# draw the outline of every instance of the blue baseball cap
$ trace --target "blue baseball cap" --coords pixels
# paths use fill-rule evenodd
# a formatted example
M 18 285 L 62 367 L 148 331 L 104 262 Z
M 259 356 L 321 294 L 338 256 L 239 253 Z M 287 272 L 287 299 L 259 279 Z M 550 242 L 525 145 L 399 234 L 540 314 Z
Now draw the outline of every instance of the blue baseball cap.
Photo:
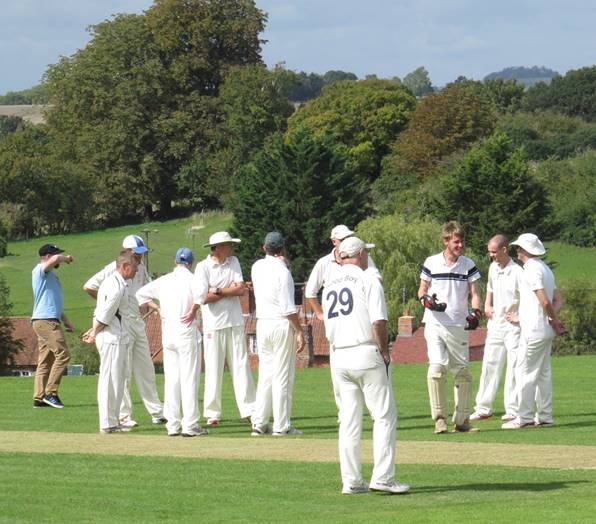
M 268 232 L 264 240 L 264 245 L 268 248 L 272 250 L 276 250 L 282 248 L 285 244 L 285 240 L 283 236 L 278 231 Z
M 126 249 L 130 249 L 136 254 L 143 254 L 147 252 L 148 248 L 146 247 L 142 238 L 136 235 L 130 235 L 125 237 L 121 246 Z
M 177 250 L 176 255 L 176 264 L 193 264 L 193 254 L 191 250 L 186 247 L 182 247 Z

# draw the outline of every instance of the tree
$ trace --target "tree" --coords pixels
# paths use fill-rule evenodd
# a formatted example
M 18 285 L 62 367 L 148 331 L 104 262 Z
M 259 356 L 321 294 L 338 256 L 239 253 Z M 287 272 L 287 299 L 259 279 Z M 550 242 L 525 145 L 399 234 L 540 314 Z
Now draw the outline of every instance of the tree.
M 48 117 L 48 123 L 63 158 L 72 158 L 92 172 L 97 183 L 95 195 L 98 207 L 104 210 L 106 222 L 117 222 L 134 217 L 171 214 L 172 202 L 181 196 L 176 178 L 201 152 L 213 150 L 223 116 L 217 97 L 228 67 L 260 62 L 260 41 L 257 35 L 263 30 L 265 17 L 250 0 L 213 1 L 207 0 L 157 0 L 145 15 L 118 15 L 91 28 L 92 41 L 70 58 L 64 58 L 48 70 L 47 83 L 54 106 Z
M 433 92 L 434 90 L 427 70 L 422 66 L 403 77 L 403 84 L 417 97 L 423 96 Z
M 243 240 L 236 250 L 247 272 L 252 262 L 263 255 L 261 248 L 264 236 L 269 231 L 278 230 L 288 239 L 287 250 L 292 266 L 292 271 L 296 283 L 305 280 L 316 259 L 329 250 L 328 234 L 331 228 L 338 223 L 356 224 L 366 216 L 368 209 L 366 205 L 367 186 L 362 182 L 363 176 L 350 170 L 348 158 L 336 145 L 333 136 L 328 133 L 320 135 L 315 134 L 306 126 L 300 126 L 285 137 L 279 134 L 274 135 L 268 139 L 264 147 L 244 170 L 231 206 L 234 216 L 234 231 Z
M 547 190 L 531 173 L 529 164 L 524 158 L 522 150 L 514 148 L 510 139 L 504 134 L 495 134 L 474 147 L 451 172 L 441 177 L 431 191 L 427 191 L 422 200 L 422 210 L 439 221 L 457 220 L 465 226 L 467 244 L 474 250 L 482 253 L 488 239 L 498 232 L 512 236 L 531 231 L 542 237 L 548 236 L 549 230 L 548 219 L 551 209 L 548 201 Z
M 596 65 L 576 70 L 569 70 L 566 75 L 554 78 L 549 85 L 540 82 L 528 90 L 522 104 L 522 109 L 529 111 L 548 109 L 570 116 L 578 116 L 588 121 L 596 121 Z
M 4 277 L 1 273 L 0 276 L 0 374 L 8 366 L 12 363 L 12 356 L 22 349 L 23 345 L 21 340 L 15 340 L 13 337 L 13 326 L 11 321 L 7 318 L 10 314 L 12 306 L 9 300 L 9 289 Z
M 564 160 L 549 159 L 537 165 L 537 177 L 545 187 L 557 188 L 549 193 L 549 199 L 553 212 L 553 221 L 557 228 L 559 239 L 579 246 L 596 247 L 596 196 L 594 191 L 587 189 L 596 187 L 596 150 L 591 150 L 575 157 Z
M 412 115 L 407 129 L 397 137 L 391 146 L 390 152 L 383 160 L 381 177 L 373 184 L 374 204 L 377 210 L 392 213 L 394 209 L 395 193 L 406 185 L 411 186 L 414 177 L 423 180 L 429 178 L 440 165 L 452 155 L 468 148 L 471 144 L 492 132 L 496 119 L 496 111 L 490 100 L 474 85 L 467 82 L 452 83 L 441 91 L 433 93 L 423 98 Z
M 7 135 L 16 131 L 24 128 L 24 122 L 22 118 L 17 116 L 10 116 L 0 115 L 0 140 Z
M 303 124 L 307 125 L 317 134 L 333 133 L 336 137 L 337 143 L 343 145 L 352 162 L 358 164 L 360 170 L 367 172 L 370 182 L 379 176 L 381 158 L 389 151 L 389 146 L 405 128 L 416 103 L 415 99 L 401 86 L 391 81 L 383 80 L 364 80 L 362 81 L 342 81 L 326 87 L 320 97 L 308 102 L 297 110 L 289 119 L 288 126 L 289 133 Z

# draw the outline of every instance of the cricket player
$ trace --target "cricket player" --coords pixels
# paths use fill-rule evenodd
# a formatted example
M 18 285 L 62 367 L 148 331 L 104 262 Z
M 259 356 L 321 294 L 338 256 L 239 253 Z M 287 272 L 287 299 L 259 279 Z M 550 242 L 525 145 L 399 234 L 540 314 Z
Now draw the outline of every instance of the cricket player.
M 130 392 L 131 378 L 134 373 L 135 380 L 139 394 L 154 424 L 162 424 L 167 421 L 163 416 L 163 406 L 159 398 L 156 386 L 155 369 L 151 357 L 144 322 L 135 297 L 136 292 L 144 285 L 149 282 L 150 278 L 142 261 L 142 255 L 148 251 L 142 239 L 135 235 L 129 235 L 123 239 L 122 246 L 124 250 L 129 250 L 137 260 L 138 269 L 134 277 L 128 281 L 130 300 L 128 300 L 129 332 L 129 344 L 125 357 L 125 382 L 122 405 L 120 409 L 119 423 L 123 426 L 135 427 L 139 424 L 133 417 L 132 410 L 133 406 Z M 105 279 L 116 272 L 116 262 L 112 262 L 92 277 L 84 284 L 83 288 L 92 298 L 96 299 L 98 289 Z
M 137 303 L 141 306 L 145 305 L 159 312 L 162 320 L 162 335 L 164 378 L 164 414 L 167 420 L 166 427 L 169 436 L 193 437 L 205 435 L 209 432 L 199 426 L 198 392 L 200 377 L 201 354 L 200 345 L 200 335 L 197 329 L 196 315 L 192 314 L 188 320 L 185 316 L 199 300 L 199 293 L 196 280 L 190 270 L 193 263 L 193 254 L 190 249 L 183 247 L 177 250 L 175 258 L 175 267 L 172 272 L 144 285 L 136 294 Z
M 71 255 L 65 255 L 63 250 L 53 244 L 45 244 L 38 251 L 40 260 L 32 272 L 32 283 L 34 300 L 31 323 L 38 340 L 38 362 L 34 382 L 33 407 L 37 408 L 49 406 L 60 409 L 65 408 L 58 395 L 58 391 L 62 375 L 70 359 L 69 352 L 61 325 L 63 322 L 66 331 L 73 332 L 73 326 L 63 310 L 64 301 L 62 288 L 59 280 L 54 271 L 62 263 L 71 264 L 74 260 Z
M 519 322 L 510 322 L 506 317 L 508 313 L 518 314 L 520 288 L 523 271 L 520 265 L 513 261 L 509 255 L 509 242 L 506 236 L 499 234 L 491 238 L 487 245 L 488 254 L 492 262 L 489 268 L 487 290 L 485 301 L 485 314 L 488 319 L 487 337 L 485 343 L 482 370 L 474 413 L 470 417 L 471 421 L 489 419 L 493 414 L 493 405 L 499 385 L 500 377 L 506 363 L 506 371 L 504 389 L 504 399 L 505 413 L 502 418 L 505 422 L 517 418 L 518 408 L 515 378 L 516 353 L 519 345 L 520 331 Z
M 128 280 L 134 278 L 138 267 L 138 262 L 132 253 L 123 251 L 116 260 L 116 271 L 103 281 L 97 292 L 97 303 L 94 314 L 92 327 L 83 336 L 83 341 L 87 343 L 95 343 L 100 356 L 100 369 L 98 383 L 99 432 L 106 434 L 130 431 L 132 427 L 119 424 L 119 414 L 124 390 L 126 353 L 128 349 L 130 335 L 129 326 L 130 319 L 128 314 L 130 298 Z
M 519 402 L 519 416 L 515 419 L 502 424 L 502 429 L 518 429 L 538 426 L 547 427 L 553 426 L 552 401 L 551 350 L 554 337 L 565 333 L 565 327 L 558 317 L 558 313 L 562 305 L 562 299 L 557 289 L 553 273 L 543 260 L 538 258 L 547 252 L 537 235 L 526 233 L 510 244 L 517 246 L 517 257 L 524 264 L 518 316 L 512 312 L 507 315 L 511 321 L 519 320 L 521 328 L 521 338 L 518 354 L 517 375 Z
M 233 237 L 227 232 L 223 231 L 212 234 L 208 243 L 203 247 L 210 247 L 210 254 L 196 266 L 195 273 L 199 288 L 204 291 L 201 297 L 201 311 L 203 323 L 205 372 L 204 415 L 209 426 L 216 426 L 220 424 L 222 415 L 222 391 L 224 364 L 227 362 L 232 378 L 236 401 L 241 418 L 249 422 L 253 411 L 256 392 L 245 343 L 244 328 L 244 319 L 241 308 L 240 297 L 248 293 L 248 288 L 244 282 L 239 261 L 233 254 L 235 244 L 241 240 Z
M 465 432 L 476 431 L 469 423 L 472 375 L 469 370 L 469 338 L 466 329 L 476 329 L 481 318 L 480 301 L 477 286 L 480 273 L 474 262 L 463 254 L 465 239 L 464 231 L 458 222 L 450 221 L 442 227 L 443 251 L 426 259 L 422 267 L 418 296 L 425 309 L 423 319 L 425 326 L 424 334 L 427 346 L 429 365 L 427 379 L 432 417 L 435 422 L 435 434 L 446 433 L 448 429 L 446 421 L 448 413 L 446 387 L 446 378 L 448 369 L 454 374 L 454 411 L 453 420 L 455 432 Z M 468 301 L 470 297 L 473 311 L 468 315 Z
M 272 432 L 274 436 L 298 435 L 303 432 L 291 426 L 291 414 L 295 367 L 294 336 L 296 336 L 296 352 L 301 352 L 304 348 L 305 342 L 294 301 L 294 282 L 283 255 L 285 243 L 283 236 L 278 232 L 271 232 L 266 235 L 263 247 L 266 256 L 253 264 L 251 273 L 256 305 L 257 329 L 257 340 L 259 360 L 259 374 L 255 406 L 252 418 L 252 436 L 262 436 Z M 269 420 L 273 413 L 273 427 L 269 427 Z
M 395 459 L 397 414 L 390 378 L 390 357 L 387 334 L 387 312 L 382 285 L 374 275 L 367 273 L 368 250 L 375 245 L 365 243 L 357 237 L 350 237 L 341 242 L 338 251 L 340 258 L 340 266 L 326 283 L 323 298 L 323 305 L 326 334 L 335 354 L 331 371 L 340 394 L 339 452 L 343 494 L 357 494 L 373 490 L 397 494 L 408 492 L 409 486 L 395 481 Z M 368 408 L 374 421 L 373 437 L 374 465 L 370 485 L 365 483 L 362 476 L 360 446 L 364 403 Z

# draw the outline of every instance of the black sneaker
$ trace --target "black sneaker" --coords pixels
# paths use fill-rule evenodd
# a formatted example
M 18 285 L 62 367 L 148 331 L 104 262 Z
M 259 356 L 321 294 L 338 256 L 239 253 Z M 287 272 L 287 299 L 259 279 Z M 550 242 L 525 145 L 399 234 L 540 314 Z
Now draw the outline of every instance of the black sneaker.
M 50 395 L 45 395 L 42 400 L 46 404 L 52 407 L 61 409 L 65 407 L 64 406 L 57 395 L 52 394 Z
M 43 400 L 34 399 L 33 402 L 33 408 L 39 408 L 48 407 L 48 403 L 47 405 Z

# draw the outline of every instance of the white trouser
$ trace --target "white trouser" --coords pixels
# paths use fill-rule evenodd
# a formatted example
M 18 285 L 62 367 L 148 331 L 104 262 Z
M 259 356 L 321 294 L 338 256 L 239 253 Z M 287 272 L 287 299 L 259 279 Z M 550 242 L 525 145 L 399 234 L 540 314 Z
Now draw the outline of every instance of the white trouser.
M 244 326 L 234 326 L 204 333 L 205 384 L 204 399 L 204 417 L 220 419 L 222 412 L 222 389 L 224 366 L 226 362 L 231 373 L 236 401 L 241 418 L 251 416 L 254 408 L 255 396 L 255 386 L 245 345 Z
M 147 410 L 152 417 L 162 417 L 163 406 L 159 398 L 156 386 L 155 369 L 150 353 L 145 327 L 145 322 L 139 318 L 129 318 L 130 340 L 125 357 L 125 385 L 119 417 L 121 421 L 132 418 L 133 405 L 130 391 L 132 374 L 134 376 L 138 392 Z
M 374 368 L 362 370 L 352 370 L 333 367 L 331 371 L 340 393 L 339 455 L 342 480 L 344 486 L 355 486 L 363 484 L 361 468 L 361 437 L 363 421 L 363 405 L 366 405 L 374 421 L 373 432 L 373 455 L 374 465 L 371 482 L 385 483 L 394 480 L 395 471 L 396 430 L 397 414 L 391 386 L 390 371 L 383 365 L 378 365 Z
M 273 413 L 273 432 L 285 432 L 291 428 L 291 412 L 295 370 L 294 331 L 289 322 L 285 319 L 277 320 L 258 319 L 257 324 L 257 338 L 259 362 L 259 372 L 255 406 L 252 418 L 253 426 L 262 427 L 269 423 L 269 418 Z
M 444 326 L 440 324 L 426 323 L 424 333 L 427 348 L 428 358 L 430 366 L 439 365 L 449 370 L 457 378 L 454 387 L 454 410 L 453 421 L 457 424 L 462 424 L 468 418 L 471 396 L 471 388 L 467 387 L 463 399 L 458 393 L 458 376 L 466 376 L 471 378 L 468 371 L 469 363 L 469 337 L 463 326 Z M 432 417 L 436 420 L 439 416 L 446 419 L 448 414 L 444 413 L 433 413 Z M 446 387 L 442 381 L 442 387 Z
M 504 387 L 504 401 L 505 413 L 517 417 L 518 411 L 517 392 L 515 378 L 516 357 L 519 344 L 520 330 L 507 330 L 495 328 L 497 329 L 489 329 L 485 343 L 482 369 L 476 401 L 475 412 L 484 415 L 491 415 L 493 411 L 493 405 L 499 385 L 502 370 L 506 362 L 506 371 Z
M 538 421 L 553 423 L 552 408 L 552 386 L 551 363 L 551 351 L 553 338 L 537 339 L 525 338 L 522 333 L 518 354 L 517 374 L 519 402 L 519 418 L 521 424 L 531 423 L 534 419 L 534 411 L 535 405 Z
M 103 336 L 101 332 L 96 338 L 96 346 L 98 350 L 100 358 L 100 369 L 99 374 L 97 396 L 99 415 L 99 425 L 100 429 L 105 429 L 117 426 L 119 422 L 118 414 L 122 399 L 124 386 L 125 374 L 124 364 L 126 353 L 126 342 L 114 340 Z
M 201 348 L 197 332 L 187 337 L 173 337 L 169 339 L 163 338 L 164 396 L 164 415 L 167 420 L 166 427 L 169 433 L 188 432 L 197 427 L 199 422 L 198 389 L 199 391 Z

